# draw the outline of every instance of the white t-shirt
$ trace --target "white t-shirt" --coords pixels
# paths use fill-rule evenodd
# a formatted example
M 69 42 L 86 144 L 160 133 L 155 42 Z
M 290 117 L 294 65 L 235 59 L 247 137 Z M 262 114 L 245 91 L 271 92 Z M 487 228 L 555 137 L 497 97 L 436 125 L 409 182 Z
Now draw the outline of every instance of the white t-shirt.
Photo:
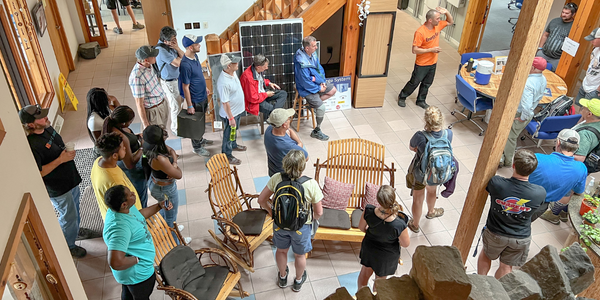
M 229 102 L 231 107 L 231 112 L 234 117 L 240 114 L 245 111 L 244 95 L 240 81 L 236 74 L 232 76 L 223 71 L 219 77 L 217 84 L 217 88 L 221 103 Z M 228 116 L 224 109 L 223 105 L 220 106 L 219 115 L 223 118 L 228 118 Z
M 96 112 L 92 112 L 88 120 L 87 125 L 89 130 L 93 132 L 96 131 L 102 131 L 102 128 L 104 123 L 104 119 L 99 116 Z
M 582 87 L 587 94 L 595 90 L 597 90 L 600 85 L 600 47 L 595 47 L 592 52 L 590 63 L 586 72 L 586 75 L 582 83 Z

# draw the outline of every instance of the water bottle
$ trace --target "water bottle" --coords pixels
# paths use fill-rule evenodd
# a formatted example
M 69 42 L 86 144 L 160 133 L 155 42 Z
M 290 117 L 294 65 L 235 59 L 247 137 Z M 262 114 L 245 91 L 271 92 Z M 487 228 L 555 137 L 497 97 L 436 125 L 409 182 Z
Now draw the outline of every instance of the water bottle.
M 466 70 L 468 71 L 466 72 L 472 72 L 473 68 L 474 60 L 473 58 L 470 58 L 467 64 Z
M 236 126 L 232 126 L 230 132 L 230 141 L 235 141 L 236 139 Z
M 591 195 L 594 190 L 595 184 L 595 178 L 592 176 L 590 176 L 591 179 L 588 184 L 585 191 L 586 194 Z

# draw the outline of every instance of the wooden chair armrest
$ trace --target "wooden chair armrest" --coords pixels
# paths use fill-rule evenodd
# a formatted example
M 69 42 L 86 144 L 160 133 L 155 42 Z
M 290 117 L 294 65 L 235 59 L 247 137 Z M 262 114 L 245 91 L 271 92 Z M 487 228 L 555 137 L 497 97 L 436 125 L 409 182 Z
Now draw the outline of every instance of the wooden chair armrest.
M 175 296 L 176 297 L 181 297 L 175 299 L 190 300 L 198 300 L 195 296 L 188 292 L 187 291 L 170 286 L 166 286 L 162 287 L 163 286 L 158 286 L 157 289 L 165 291 L 165 294 L 171 296 L 171 294 Z
M 247 238 L 239 226 L 233 222 L 224 218 L 217 217 L 213 215 L 213 216 L 210 217 L 215 220 L 216 220 L 223 234 L 227 235 L 228 234 L 232 234 L 227 232 L 227 228 L 224 226 L 229 226 L 234 228 L 236 230 L 237 234 L 241 239 L 243 244 L 248 245 L 249 247 L 250 244 Z
M 252 200 L 257 199 L 258 199 L 259 194 L 252 194 L 244 193 L 240 195 L 243 198 L 246 205 L 247 209 L 252 209 Z
M 203 254 L 215 254 L 219 256 L 232 271 L 233 273 L 237 273 L 239 272 L 236 264 L 234 264 L 230 258 L 226 253 L 225 251 L 219 249 L 213 248 L 203 248 L 195 250 L 195 252 L 198 256 L 199 262 Z M 214 263 L 210 265 L 218 265 L 211 257 L 211 261 Z M 209 266 L 207 265 L 202 265 L 205 266 Z

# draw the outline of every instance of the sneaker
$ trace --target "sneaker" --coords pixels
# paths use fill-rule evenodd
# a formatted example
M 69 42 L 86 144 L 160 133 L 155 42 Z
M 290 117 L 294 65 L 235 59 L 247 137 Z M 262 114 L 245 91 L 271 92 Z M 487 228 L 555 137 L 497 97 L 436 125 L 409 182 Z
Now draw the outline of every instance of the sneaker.
M 72 257 L 75 258 L 82 258 L 86 256 L 87 252 L 85 249 L 79 246 L 76 246 L 72 248 L 71 247 L 70 252 Z
M 145 28 L 145 26 L 141 24 L 139 22 L 135 24 L 133 24 L 132 28 L 135 29 L 141 29 Z
M 238 151 L 242 152 L 247 150 L 247 147 L 246 146 L 238 145 L 237 147 L 232 149 L 234 151 Z
M 418 101 L 417 100 L 416 105 L 424 109 L 426 109 L 430 106 L 424 101 Z
M 552 211 L 551 210 L 547 210 L 539 217 L 555 225 L 559 225 L 560 223 L 560 218 L 558 215 L 554 215 Z
M 402 107 L 406 107 L 406 98 L 401 98 L 399 94 L 398 99 L 398 106 Z
M 122 28 L 114 27 L 113 29 L 113 33 L 114 32 L 118 34 L 123 34 L 123 32 Z
M 88 239 L 96 237 L 95 234 L 96 236 L 95 232 L 89 229 L 85 228 L 80 228 L 78 232 L 77 240 Z
M 560 221 L 564 222 L 568 222 L 569 216 L 568 217 L 568 212 L 564 211 L 562 211 L 559 213 L 559 217 Z
M 281 288 L 285 288 L 287 285 L 287 280 L 289 272 L 289 268 L 290 267 L 286 266 L 286 274 L 284 278 L 283 279 L 280 275 L 280 274 L 279 270 L 277 276 L 278 282 L 278 286 Z
M 184 237 L 184 240 L 185 244 L 189 245 L 191 243 L 192 239 L 191 237 Z
M 214 144 L 214 141 L 205 139 L 203 138 L 201 141 L 201 145 L 210 145 Z
M 203 148 L 193 149 L 193 151 L 194 153 L 200 156 L 210 157 L 211 155 L 209 151 L 202 147 Z
M 239 165 L 241 164 L 241 160 L 232 156 L 233 157 L 228 157 L 229 164 L 232 165 Z
M 307 276 L 306 269 L 303 273 L 302 277 L 300 282 L 297 281 L 297 279 L 295 279 L 293 284 L 292 289 L 294 292 L 298 292 L 300 291 L 303 284 L 306 280 Z
M 320 129 L 316 129 L 312 131 L 310 135 L 313 139 L 314 138 L 318 139 L 322 141 L 327 141 L 329 138 L 329 136 L 325 135 Z
M 410 219 L 407 225 L 408 225 L 409 229 L 415 233 L 419 233 L 420 232 L 420 228 L 414 225 L 413 223 L 413 219 Z
M 178 225 L 178 227 L 177 227 L 179 231 L 183 231 L 184 227 L 184 225 Z

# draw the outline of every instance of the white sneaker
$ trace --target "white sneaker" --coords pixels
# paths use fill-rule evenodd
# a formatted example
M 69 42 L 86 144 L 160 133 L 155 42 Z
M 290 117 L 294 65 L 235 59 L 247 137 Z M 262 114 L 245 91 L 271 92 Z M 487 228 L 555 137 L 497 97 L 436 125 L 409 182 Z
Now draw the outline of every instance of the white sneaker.
M 179 231 L 183 231 L 184 227 L 184 225 L 178 225 L 178 229 Z
M 184 237 L 184 240 L 186 244 L 187 244 L 191 243 L 192 239 L 191 237 Z

